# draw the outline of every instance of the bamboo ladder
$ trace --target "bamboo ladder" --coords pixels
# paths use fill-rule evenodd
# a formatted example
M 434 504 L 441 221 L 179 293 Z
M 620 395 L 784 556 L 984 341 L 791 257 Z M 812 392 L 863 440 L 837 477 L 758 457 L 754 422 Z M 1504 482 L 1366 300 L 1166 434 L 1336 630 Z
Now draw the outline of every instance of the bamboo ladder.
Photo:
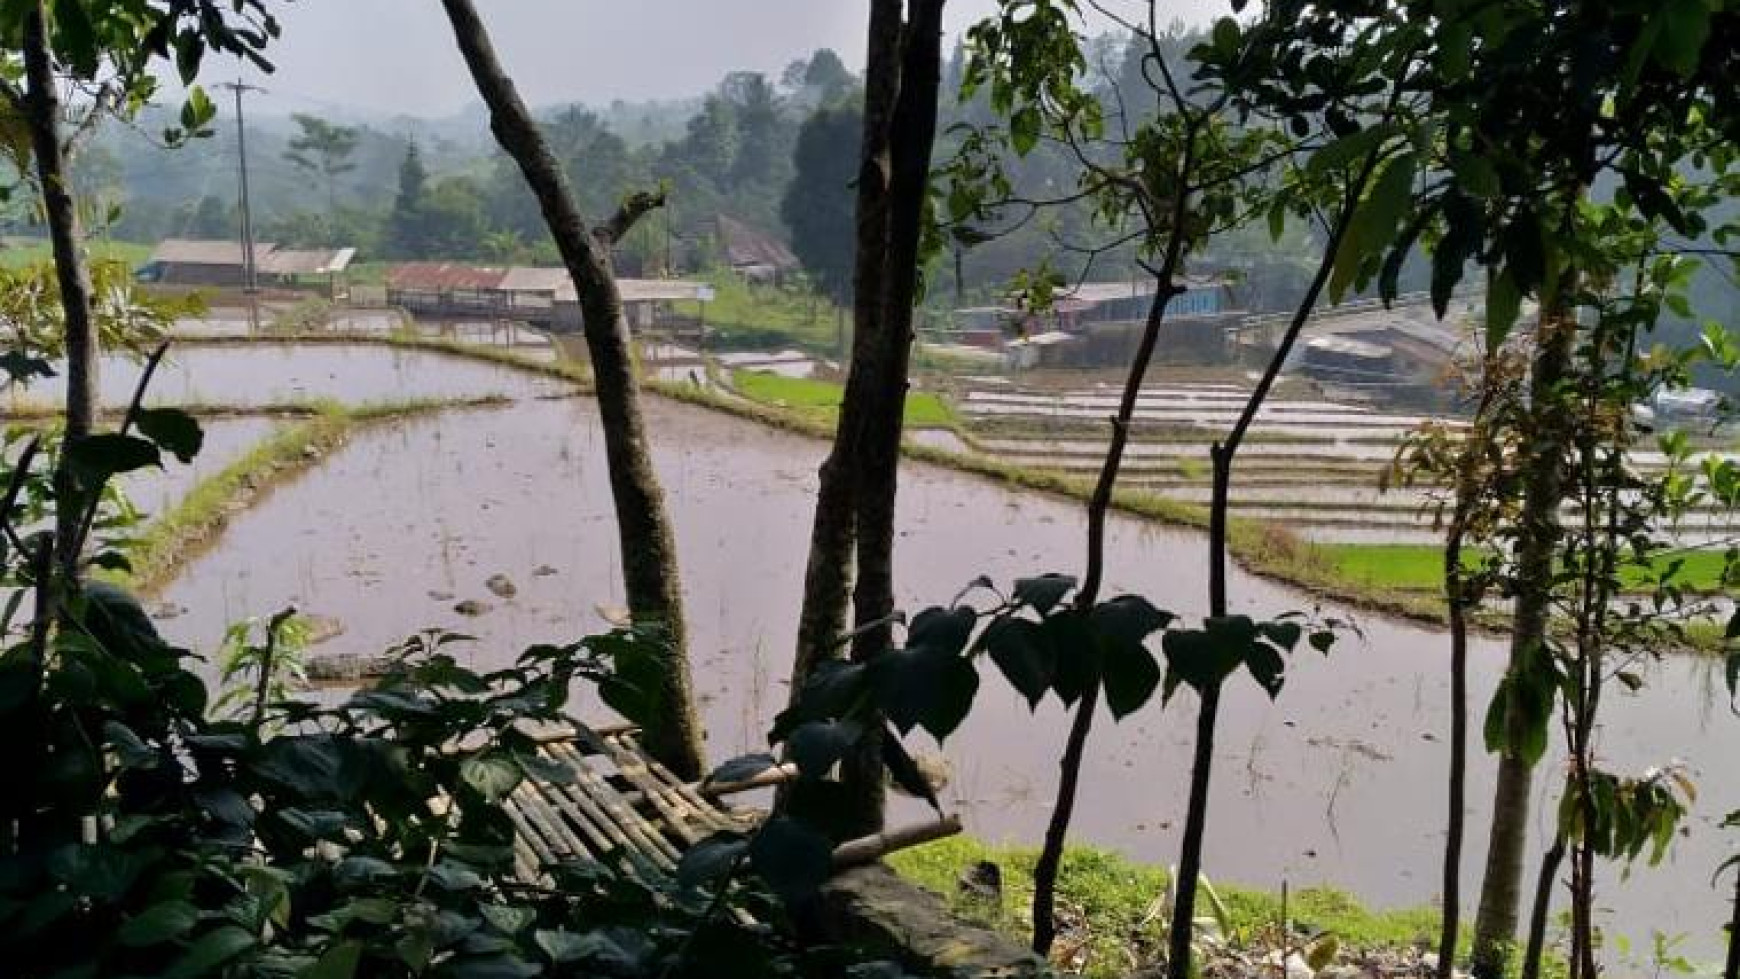
M 573 720 L 567 726 L 535 733 L 541 759 L 562 776 L 554 781 L 530 776 L 522 781 L 504 803 L 516 830 L 515 856 L 517 873 L 527 882 L 541 881 L 546 867 L 577 859 L 606 863 L 633 875 L 673 872 L 685 851 L 718 831 L 752 832 L 766 813 L 723 805 L 722 799 L 789 781 L 796 776 L 795 765 L 784 764 L 737 783 L 685 783 L 641 749 L 638 729 L 631 725 L 594 728 Z M 842 843 L 833 852 L 835 871 L 871 863 L 891 852 L 960 833 L 959 817 L 948 815 Z

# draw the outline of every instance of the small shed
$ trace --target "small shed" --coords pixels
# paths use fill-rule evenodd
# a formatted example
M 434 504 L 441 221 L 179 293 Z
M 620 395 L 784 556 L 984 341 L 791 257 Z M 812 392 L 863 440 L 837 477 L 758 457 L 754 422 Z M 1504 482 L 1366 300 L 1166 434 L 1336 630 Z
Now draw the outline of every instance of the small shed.
M 777 237 L 724 214 L 720 214 L 716 220 L 718 250 L 725 263 L 737 274 L 749 281 L 776 284 L 801 267 L 801 263 L 792 251 Z
M 159 244 L 137 275 L 139 281 L 162 285 L 240 288 L 247 285 L 246 264 L 242 243 L 230 240 L 166 239 Z M 320 279 L 337 295 L 344 274 L 357 254 L 355 248 L 303 249 L 281 248 L 271 243 L 259 242 L 254 245 L 255 278 L 260 284 L 286 286 L 306 284 L 309 279 Z
M 501 289 L 508 270 L 441 262 L 417 262 L 395 265 L 389 269 L 387 279 L 387 302 L 414 314 L 442 317 L 506 317 L 510 315 L 509 295 Z
M 1396 380 L 1394 351 L 1387 345 L 1342 335 L 1332 335 L 1309 340 L 1305 345 L 1302 357 L 1304 373 L 1320 380 L 1347 385 L 1365 385 Z
M 697 326 L 701 318 L 701 308 L 715 297 L 713 287 L 708 283 L 690 280 L 666 279 L 618 279 L 625 321 L 632 330 L 644 330 L 656 327 L 673 303 L 692 302 L 697 304 Z M 579 332 L 583 327 L 583 316 L 576 291 L 570 279 L 564 281 L 554 294 L 554 305 L 551 327 L 555 332 Z
M 504 295 L 504 301 L 509 308 L 517 313 L 524 313 L 534 320 L 547 322 L 553 314 L 557 294 L 565 289 L 572 293 L 571 277 L 567 269 L 562 267 L 513 267 L 506 270 L 497 287 Z

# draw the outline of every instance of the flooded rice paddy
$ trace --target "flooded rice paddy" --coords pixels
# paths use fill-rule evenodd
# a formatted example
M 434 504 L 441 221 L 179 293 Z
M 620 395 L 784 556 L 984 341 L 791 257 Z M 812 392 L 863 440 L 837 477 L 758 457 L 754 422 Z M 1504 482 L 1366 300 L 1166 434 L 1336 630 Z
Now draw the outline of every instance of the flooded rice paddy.
M 230 622 L 295 603 L 306 612 L 338 620 L 344 630 L 316 651 L 372 653 L 426 625 L 478 636 L 468 655 L 479 665 L 504 664 L 528 643 L 569 640 L 606 626 L 601 610 L 621 603 L 618 553 L 597 413 L 590 400 L 541 400 L 545 382 L 425 353 L 314 347 L 312 363 L 355 382 L 385 378 L 395 394 L 444 395 L 502 384 L 514 403 L 403 420 L 362 432 L 311 472 L 234 519 L 217 546 L 193 561 L 159 597 L 187 612 L 160 624 L 175 639 L 209 651 Z M 1301 653 L 1278 705 L 1247 681 L 1234 682 L 1225 700 L 1206 864 L 1210 877 L 1261 886 L 1337 884 L 1378 905 L 1423 905 L 1436 897 L 1448 728 L 1444 636 L 1381 618 L 1358 616 L 1362 629 L 1327 658 Z M 675 523 L 702 707 L 715 758 L 763 747 L 765 727 L 784 700 L 817 468 L 826 445 L 716 413 L 651 398 L 647 421 Z M 1740 724 L 1722 705 L 1713 669 L 1679 657 L 1655 666 L 1640 695 L 1616 695 L 1607 712 L 1601 751 L 1611 768 L 1631 772 L 1679 758 L 1703 786 L 1695 816 L 1664 867 L 1637 869 L 1628 883 L 1605 894 L 1617 930 L 1646 945 L 1650 929 L 1691 933 L 1690 951 L 1713 957 L 1726 905 L 1707 882 L 1728 846 L 1713 817 L 1740 806 L 1740 782 L 1732 775 Z M 1079 505 L 916 463 L 902 472 L 897 580 L 907 609 L 945 601 L 981 572 L 999 581 L 1045 571 L 1080 571 L 1083 520 Z M 1185 692 L 1166 710 L 1151 709 L 1118 725 L 1102 717 L 1085 773 L 1074 838 L 1160 864 L 1176 859 L 1195 706 Z M 948 792 L 974 832 L 994 840 L 1035 843 L 1049 807 L 1066 717 L 1049 701 L 1036 715 L 989 671 L 975 712 L 945 750 L 954 772 Z M 1108 589 L 1144 593 L 1164 608 L 1199 616 L 1205 604 L 1203 536 L 1117 517 L 1110 524 Z M 247 390 L 269 383 L 296 356 L 249 350 L 200 351 L 201 381 Z M 1231 585 L 1239 609 L 1260 615 L 1314 607 L 1310 597 L 1239 572 Z M 1472 655 L 1477 712 L 1495 685 L 1504 655 L 1498 642 L 1478 641 Z M 1491 765 L 1476 748 L 1471 827 L 1483 826 Z M 1560 771 L 1549 761 L 1533 819 L 1538 843 L 1553 822 L 1546 789 Z M 497 573 L 513 579 L 518 595 L 504 601 L 484 586 Z M 1481 863 L 1484 839 L 1472 835 L 1466 864 L 1472 882 Z M 467 599 L 491 606 L 477 617 L 455 611 Z M 346 387 L 352 397 L 389 397 L 367 387 Z M 597 717 L 604 709 L 588 699 L 578 709 Z
M 196 405 L 250 408 L 323 400 L 354 404 L 416 398 L 458 400 L 517 394 L 531 396 L 564 392 L 562 383 L 534 376 L 511 367 L 434 352 L 363 343 L 296 344 L 260 342 L 244 344 L 177 344 L 155 374 L 146 403 L 158 405 Z M 129 403 L 144 367 L 137 358 L 110 354 L 102 357 L 99 372 L 102 405 L 121 410 Z M 54 404 L 64 395 L 64 377 L 34 383 L 25 394 L 15 395 L 37 404 Z

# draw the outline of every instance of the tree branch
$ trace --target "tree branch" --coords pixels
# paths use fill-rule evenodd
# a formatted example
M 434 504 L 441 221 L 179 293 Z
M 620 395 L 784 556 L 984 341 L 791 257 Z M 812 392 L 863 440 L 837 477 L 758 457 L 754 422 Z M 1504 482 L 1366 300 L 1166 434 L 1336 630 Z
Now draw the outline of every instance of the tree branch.
M 615 214 L 605 223 L 594 230 L 594 235 L 607 247 L 621 241 L 646 214 L 665 205 L 667 193 L 663 187 L 656 191 L 637 191 L 624 200 Z

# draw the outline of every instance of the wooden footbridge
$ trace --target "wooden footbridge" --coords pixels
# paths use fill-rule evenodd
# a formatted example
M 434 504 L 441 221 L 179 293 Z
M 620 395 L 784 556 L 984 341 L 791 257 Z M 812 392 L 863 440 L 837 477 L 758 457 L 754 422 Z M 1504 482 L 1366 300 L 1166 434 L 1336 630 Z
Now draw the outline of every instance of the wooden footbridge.
M 686 783 L 641 749 L 638 730 L 631 726 L 592 728 L 578 722 L 537 734 L 540 756 L 560 779 L 526 778 L 507 799 L 507 811 L 517 830 L 515 857 L 519 875 L 530 882 L 542 879 L 544 868 L 576 859 L 591 859 L 633 874 L 674 871 L 684 852 L 717 832 L 751 833 L 765 816 L 762 811 L 730 807 L 722 800 L 792 780 L 797 770 L 790 764 L 773 767 L 745 781 L 730 783 Z M 836 871 L 870 863 L 892 852 L 960 832 L 959 817 L 950 815 L 840 844 L 832 856 Z

